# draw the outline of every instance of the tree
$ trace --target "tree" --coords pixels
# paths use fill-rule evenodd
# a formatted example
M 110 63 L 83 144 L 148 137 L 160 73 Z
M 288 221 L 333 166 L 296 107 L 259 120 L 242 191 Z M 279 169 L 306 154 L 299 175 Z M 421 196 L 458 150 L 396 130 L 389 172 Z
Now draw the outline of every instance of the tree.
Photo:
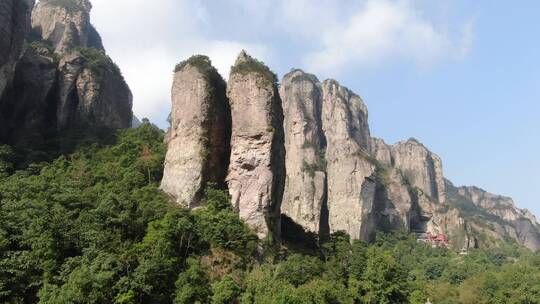
M 188 258 L 187 263 L 187 269 L 180 274 L 176 282 L 176 294 L 174 302 L 176 304 L 207 303 L 208 299 L 210 295 L 209 282 L 206 272 L 201 265 L 199 260 L 195 258 Z

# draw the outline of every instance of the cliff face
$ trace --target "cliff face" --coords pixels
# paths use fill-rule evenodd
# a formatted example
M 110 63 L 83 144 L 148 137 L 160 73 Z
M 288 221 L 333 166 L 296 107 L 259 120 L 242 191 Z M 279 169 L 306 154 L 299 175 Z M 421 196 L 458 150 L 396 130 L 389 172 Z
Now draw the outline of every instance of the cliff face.
M 42 141 L 42 137 L 49 137 L 55 130 L 55 114 L 57 79 L 57 65 L 54 61 L 53 55 L 47 47 L 41 46 L 36 44 L 28 47 L 21 59 L 18 61 L 13 84 L 9 86 L 3 99 L 3 103 L 0 107 L 0 111 L 7 117 L 5 129 L 7 138 L 13 139 L 17 144 L 34 145 Z
M 61 130 L 89 126 L 114 129 L 130 128 L 132 118 L 132 95 L 118 68 L 105 54 L 93 49 L 85 49 L 67 52 L 59 61 L 59 97 L 57 107 L 57 128 Z
M 354 239 L 369 239 L 374 229 L 373 217 L 375 192 L 376 188 L 375 166 L 366 159 L 369 142 L 369 129 L 367 125 L 367 109 L 360 97 L 341 86 L 335 80 L 328 80 L 322 83 L 323 96 L 322 115 L 322 124 L 327 143 L 325 155 L 328 178 L 328 208 L 330 232 L 345 231 Z
M 179 203 L 189 207 L 194 207 L 198 205 L 208 182 L 223 185 L 226 174 L 230 150 L 229 146 L 231 126 L 229 105 L 226 96 L 226 83 L 212 66 L 208 58 L 203 56 L 194 56 L 180 65 L 175 73 L 172 91 L 171 127 L 167 136 L 168 149 L 165 162 L 163 179 L 160 187 Z
M 386 144 L 380 139 L 371 139 L 371 153 L 378 161 L 385 165 L 393 167 L 401 171 L 404 177 L 408 179 L 412 186 L 422 190 L 422 192 L 440 203 L 445 203 L 445 188 L 444 179 L 442 171 L 442 160 L 414 138 L 407 141 L 400 142 L 392 146 Z
M 510 199 L 478 191 L 474 188 L 456 188 L 445 181 L 441 159 L 417 140 L 411 139 L 390 146 L 381 139 L 371 138 L 367 118 L 367 108 L 360 98 L 333 80 L 327 80 L 321 84 L 316 77 L 295 69 L 284 77 L 280 91 L 285 117 L 284 121 L 286 156 L 286 179 L 285 192 L 281 210 L 282 214 L 309 232 L 318 233 L 344 231 L 354 239 L 370 240 L 375 231 L 403 230 L 418 233 L 446 234 L 450 239 L 450 245 L 458 249 L 467 249 L 482 246 L 494 246 L 496 240 L 511 239 L 533 250 L 538 249 L 539 227 L 533 215 L 529 212 L 516 209 Z M 472 218 L 464 211 L 469 209 L 464 204 L 476 207 Z M 479 218 L 481 214 L 490 215 Z
M 13 79 L 15 66 L 21 54 L 22 49 L 25 36 L 30 27 L 29 18 L 31 10 L 34 4 L 34 0 L 4 0 L 0 2 L 0 107 L 4 106 L 1 99 L 4 94 L 6 89 L 11 83 Z M 0 113 L 0 139 L 6 136 L 7 121 L 8 117 L 4 114 Z
M 91 5 L 87 0 L 42 0 L 35 7 L 32 13 L 32 33 L 28 33 L 30 26 L 30 10 L 33 6 L 33 2 L 9 1 L 0 4 L 0 29 L 3 34 L 0 39 L 0 53 L 6 54 L 0 67 L 0 85 L 3 92 L 0 102 L 0 125 L 4 127 L 0 133 L 0 141 L 17 145 L 30 142 L 35 138 L 43 141 L 55 132 L 74 128 L 93 129 L 107 128 L 112 129 L 127 128 L 131 126 L 132 112 L 132 98 L 131 93 L 118 68 L 105 53 L 98 34 L 90 23 L 89 16 Z M 22 48 L 26 33 L 28 42 L 23 56 L 19 58 L 19 53 Z
M 325 158 L 326 140 L 322 128 L 321 118 L 322 106 L 322 88 L 317 78 L 300 70 L 296 70 L 284 76 L 280 90 L 280 95 L 283 101 L 286 160 L 286 172 L 285 187 L 281 211 L 283 215 L 288 217 L 307 231 L 317 233 L 321 232 L 321 219 L 327 196 Z
M 283 184 L 285 176 L 285 160 L 282 104 L 275 82 L 275 76 L 261 63 L 242 52 L 233 67 L 228 83 L 227 94 L 230 101 L 232 121 L 231 156 L 227 181 L 233 204 L 239 213 L 240 217 L 262 237 L 270 235 L 279 236 L 280 222 L 280 206 L 283 194 Z

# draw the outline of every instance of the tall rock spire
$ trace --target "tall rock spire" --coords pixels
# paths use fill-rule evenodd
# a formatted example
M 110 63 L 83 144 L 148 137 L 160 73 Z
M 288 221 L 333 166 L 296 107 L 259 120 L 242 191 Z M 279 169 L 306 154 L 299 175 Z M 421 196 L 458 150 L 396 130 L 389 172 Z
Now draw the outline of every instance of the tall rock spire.
M 373 219 L 376 184 L 375 175 L 376 167 L 368 160 L 369 130 L 367 122 L 368 117 L 367 108 L 361 98 L 333 80 L 325 80 L 322 85 L 323 100 L 322 111 L 322 127 L 326 138 L 327 144 L 325 155 L 328 179 L 328 217 L 330 232 L 345 231 L 354 239 L 362 239 L 366 240 L 371 238 L 375 228 Z
M 227 179 L 232 201 L 240 216 L 262 238 L 269 236 L 279 236 L 280 222 L 280 207 L 283 194 L 283 184 L 285 176 L 283 117 L 283 111 L 276 83 L 276 76 L 263 64 L 242 51 L 232 69 L 228 84 L 227 94 L 231 104 L 232 124 L 231 155 L 228 175 Z
M 308 231 L 314 233 L 320 233 L 322 229 L 326 229 L 327 222 L 320 225 L 326 204 L 326 169 L 324 155 L 326 144 L 321 122 L 322 98 L 321 86 L 315 75 L 307 74 L 300 70 L 295 70 L 284 76 L 280 89 L 280 95 L 283 102 L 286 157 L 286 175 L 284 195 L 281 210 L 282 214 Z
M 167 135 L 167 140 L 168 149 L 165 162 L 164 173 L 161 188 L 179 203 L 189 207 L 196 207 L 199 203 L 208 182 L 223 185 L 226 176 L 230 152 L 230 110 L 226 94 L 226 84 L 206 56 L 196 55 L 177 65 L 172 88 L 172 98 L 171 127 Z

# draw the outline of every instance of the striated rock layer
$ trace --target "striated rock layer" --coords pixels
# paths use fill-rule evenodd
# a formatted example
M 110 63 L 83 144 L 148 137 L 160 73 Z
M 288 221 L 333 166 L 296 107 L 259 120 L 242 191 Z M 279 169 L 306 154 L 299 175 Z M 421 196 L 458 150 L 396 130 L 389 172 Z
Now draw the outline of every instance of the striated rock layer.
M 262 238 L 268 236 L 279 236 L 280 222 L 280 206 L 283 194 L 283 184 L 285 177 L 285 164 L 283 122 L 283 115 L 281 101 L 277 89 L 275 75 L 264 65 L 242 51 L 232 69 L 228 83 L 227 94 L 230 101 L 232 121 L 231 156 L 227 181 L 233 204 L 241 217 Z
M 231 124 L 230 119 L 230 110 L 226 94 L 226 84 L 215 68 L 211 66 L 210 60 L 204 56 L 194 56 L 178 66 L 174 76 L 172 91 L 171 127 L 167 135 L 166 142 L 168 146 L 161 189 L 172 196 L 179 203 L 189 207 L 196 207 L 199 203 L 208 182 L 223 185 L 226 176 L 230 151 L 229 145 Z

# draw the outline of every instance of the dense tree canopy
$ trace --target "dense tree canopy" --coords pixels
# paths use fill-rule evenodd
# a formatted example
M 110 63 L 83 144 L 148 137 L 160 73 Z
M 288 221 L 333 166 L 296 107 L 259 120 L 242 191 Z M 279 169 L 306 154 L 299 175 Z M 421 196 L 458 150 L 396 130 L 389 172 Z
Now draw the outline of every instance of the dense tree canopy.
M 206 192 L 204 208 L 190 211 L 172 204 L 159 188 L 165 151 L 162 131 L 147 122 L 137 129 L 120 131 L 111 144 L 88 143 L 50 162 L 34 163 L 21 168 L 15 151 L 7 146 L 0 146 L 0 303 L 7 303 L 243 303 L 314 303 L 425 303 L 428 298 L 434 303 L 540 303 L 540 256 L 511 244 L 490 251 L 476 250 L 461 256 L 450 250 L 418 244 L 414 237 L 401 233 L 379 235 L 373 245 L 350 240 L 346 234 L 336 233 L 315 248 L 298 252 L 286 243 L 269 247 L 258 240 L 232 209 L 227 192 L 210 187 Z

